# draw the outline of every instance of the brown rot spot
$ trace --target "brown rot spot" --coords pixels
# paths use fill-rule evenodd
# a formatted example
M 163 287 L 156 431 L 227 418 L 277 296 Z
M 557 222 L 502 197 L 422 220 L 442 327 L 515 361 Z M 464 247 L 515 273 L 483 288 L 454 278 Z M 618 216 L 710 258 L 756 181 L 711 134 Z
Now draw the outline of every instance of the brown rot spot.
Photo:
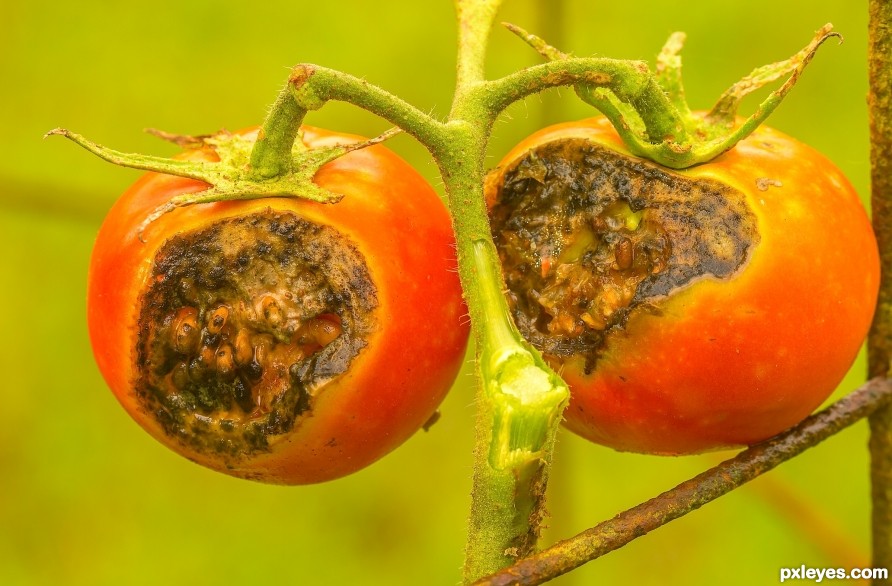
M 761 178 L 756 178 L 756 184 L 757 188 L 761 191 L 767 191 L 771 187 L 782 187 L 783 183 L 779 180 L 765 177 Z
M 717 181 L 687 178 L 647 162 L 625 156 L 581 139 L 564 139 L 540 145 L 504 171 L 491 214 L 493 234 L 500 253 L 514 319 L 525 336 L 551 360 L 559 363 L 571 357 L 584 358 L 586 370 L 591 371 L 610 332 L 623 328 L 632 310 L 669 294 L 701 277 L 728 278 L 745 263 L 751 248 L 758 240 L 756 221 L 742 193 Z
M 291 214 L 269 210 L 259 214 L 223 220 L 203 229 L 174 236 L 164 243 L 156 256 L 140 308 L 136 390 L 145 410 L 154 415 L 166 433 L 199 452 L 220 454 L 232 465 L 242 456 L 264 451 L 311 413 L 315 398 L 332 378 L 345 371 L 375 327 L 376 292 L 361 253 L 333 228 L 314 224 Z

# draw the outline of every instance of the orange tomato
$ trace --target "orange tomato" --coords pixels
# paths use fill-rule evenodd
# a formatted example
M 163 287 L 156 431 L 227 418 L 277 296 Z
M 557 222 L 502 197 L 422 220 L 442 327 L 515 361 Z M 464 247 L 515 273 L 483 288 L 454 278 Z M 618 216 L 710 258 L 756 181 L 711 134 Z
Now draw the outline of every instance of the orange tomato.
M 173 196 L 203 190 L 206 185 L 198 181 L 150 173 L 138 180 L 115 204 L 102 225 L 92 256 L 89 277 L 88 317 L 91 340 L 99 368 L 121 404 L 140 425 L 162 443 L 197 463 L 232 475 L 275 483 L 312 483 L 339 477 L 368 465 L 406 440 L 430 418 L 454 381 L 463 359 L 469 329 L 460 320 L 465 311 L 455 265 L 450 217 L 433 189 L 399 157 L 380 145 L 346 154 L 321 168 L 314 179 L 319 186 L 344 196 L 338 203 L 322 204 L 296 198 L 273 198 L 194 205 L 175 209 L 150 224 L 139 241 L 138 227 L 151 212 Z M 309 148 L 356 141 L 357 137 L 306 127 L 302 138 Z M 186 152 L 185 158 L 215 160 L 212 150 Z M 243 133 L 253 141 L 257 131 Z
M 649 453 L 679 454 L 757 443 L 797 423 L 823 402 L 840 382 L 855 358 L 871 322 L 879 283 L 878 252 L 869 221 L 850 183 L 832 163 L 809 147 L 775 130 L 763 127 L 714 161 L 682 171 L 669 170 L 630 155 L 605 119 L 600 118 L 548 127 L 519 143 L 488 178 L 487 192 L 515 321 L 570 385 L 572 399 L 565 413 L 565 426 L 585 438 L 617 449 Z

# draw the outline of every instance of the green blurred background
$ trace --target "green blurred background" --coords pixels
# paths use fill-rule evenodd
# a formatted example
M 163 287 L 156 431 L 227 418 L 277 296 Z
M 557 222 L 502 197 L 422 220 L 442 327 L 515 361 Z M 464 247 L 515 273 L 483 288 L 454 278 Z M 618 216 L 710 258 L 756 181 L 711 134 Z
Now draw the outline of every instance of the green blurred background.
M 258 124 L 294 63 L 308 61 L 346 70 L 392 90 L 425 110 L 446 114 L 453 80 L 455 26 L 450 2 L 337 2 L 85 1 L 74 3 L 9 0 L 0 4 L 0 76 L 6 89 L 0 93 L 0 252 L 4 337 L 0 338 L 0 584 L 455 584 L 459 580 L 471 470 L 472 375 L 463 375 L 442 408 L 442 420 L 369 469 L 325 485 L 290 488 L 253 484 L 205 470 L 161 447 L 130 421 L 105 387 L 92 360 L 84 321 L 86 271 L 92 239 L 109 204 L 138 174 L 103 163 L 61 139 L 41 140 L 47 130 L 62 125 L 118 149 L 172 155 L 174 148 L 140 132 L 148 126 L 191 135 Z M 757 65 L 784 58 L 805 44 L 820 25 L 831 20 L 847 41 L 827 44 L 771 123 L 825 152 L 842 167 L 865 198 L 868 190 L 868 145 L 866 105 L 866 3 L 849 0 L 798 0 L 589 2 L 513 0 L 501 14 L 575 53 L 651 60 L 670 31 L 684 30 L 690 35 L 685 55 L 687 92 L 694 107 L 709 107 L 722 89 Z M 554 583 L 559 584 L 748 585 L 777 583 L 780 566 L 845 567 L 867 563 L 869 498 L 865 426 L 863 422 L 750 485 Z M 548 541 L 568 536 L 662 491 L 712 465 L 721 455 L 669 459 L 618 454 L 562 433 L 551 487 Z M 570 90 L 529 99 L 513 108 L 495 128 L 490 162 L 540 124 L 589 115 Z M 330 105 L 307 119 L 314 124 L 373 136 L 388 125 L 347 105 Z M 492 77 L 538 62 L 535 54 L 502 30 L 493 32 L 488 70 Z M 439 186 L 433 164 L 407 136 L 390 143 Z M 837 393 L 853 389 L 863 377 L 861 360 Z

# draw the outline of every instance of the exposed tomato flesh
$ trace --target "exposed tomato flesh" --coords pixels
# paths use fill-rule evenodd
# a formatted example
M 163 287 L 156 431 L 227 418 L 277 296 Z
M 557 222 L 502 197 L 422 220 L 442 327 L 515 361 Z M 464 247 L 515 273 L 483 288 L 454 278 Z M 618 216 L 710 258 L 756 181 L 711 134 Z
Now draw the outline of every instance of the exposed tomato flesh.
M 197 450 L 237 457 L 268 449 L 277 437 L 291 430 L 312 407 L 315 398 L 332 376 L 344 371 L 365 343 L 363 338 L 372 327 L 376 293 L 360 253 L 332 228 L 319 226 L 291 214 L 270 211 L 220 221 L 202 229 L 172 236 L 160 249 L 153 263 L 151 285 L 141 299 L 136 390 L 144 407 L 153 414 L 167 434 Z
M 746 261 L 749 250 L 758 239 L 755 217 L 738 191 L 714 181 L 688 179 L 583 140 L 565 139 L 544 144 L 526 154 L 507 171 L 492 211 L 493 232 L 500 253 L 515 319 L 524 334 L 554 362 L 572 356 L 583 356 L 590 372 L 607 335 L 623 326 L 631 310 L 703 277 L 724 278 L 734 274 Z

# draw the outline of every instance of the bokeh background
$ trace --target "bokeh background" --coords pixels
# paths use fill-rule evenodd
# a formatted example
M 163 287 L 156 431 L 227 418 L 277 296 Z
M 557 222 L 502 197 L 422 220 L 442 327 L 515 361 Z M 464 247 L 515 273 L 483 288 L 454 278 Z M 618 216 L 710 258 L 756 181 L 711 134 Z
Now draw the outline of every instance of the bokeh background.
M 107 207 L 138 174 L 106 164 L 60 138 L 41 139 L 50 128 L 65 126 L 118 149 L 171 155 L 175 148 L 140 132 L 146 126 L 191 135 L 258 124 L 295 62 L 315 62 L 350 72 L 392 90 L 421 108 L 442 115 L 447 113 L 453 84 L 455 23 L 451 2 L 358 1 L 318 2 L 219 2 L 187 0 L 57 2 L 9 0 L 0 3 L 0 130 L 0 324 L 0 583 L 8 585 L 203 584 L 455 584 L 459 580 L 471 475 L 473 378 L 467 371 L 444 404 L 440 422 L 370 468 L 329 484 L 289 488 L 243 482 L 200 468 L 155 443 L 128 418 L 105 387 L 91 357 L 84 317 L 86 271 L 92 240 Z M 694 107 L 709 107 L 722 89 L 755 66 L 792 55 L 828 20 L 846 36 L 845 44 L 827 43 L 771 123 L 825 152 L 843 168 L 866 200 L 868 189 L 868 142 L 866 105 L 866 2 L 849 0 L 714 0 L 610 2 L 508 0 L 501 14 L 577 54 L 652 60 L 670 31 L 686 30 L 685 72 L 688 94 Z M 729 585 L 774 584 L 782 566 L 849 567 L 868 564 L 869 496 L 864 421 L 771 474 L 554 583 L 558 584 Z M 551 519 L 546 541 L 568 536 L 699 473 L 726 454 L 671 459 L 618 454 L 563 433 L 560 438 L 550 497 Z M 490 162 L 539 125 L 589 115 L 570 90 L 532 98 L 512 109 L 495 128 Z M 350 106 L 333 104 L 309 116 L 310 123 L 371 136 L 388 125 Z M 502 29 L 493 33 L 488 71 L 493 77 L 538 62 L 535 54 Z M 410 138 L 401 135 L 389 143 L 439 186 L 434 165 Z M 864 379 L 861 359 L 836 394 L 847 392 Z

